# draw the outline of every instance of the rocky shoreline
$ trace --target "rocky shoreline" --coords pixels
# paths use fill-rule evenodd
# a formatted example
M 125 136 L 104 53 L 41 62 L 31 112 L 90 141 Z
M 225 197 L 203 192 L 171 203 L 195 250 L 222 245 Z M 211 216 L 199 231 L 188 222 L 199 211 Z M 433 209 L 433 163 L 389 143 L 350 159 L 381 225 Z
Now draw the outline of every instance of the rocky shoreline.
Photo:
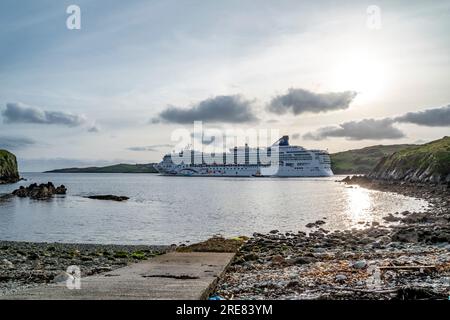
M 74 244 L 17 242 L 13 241 L 0 241 L 0 296 L 13 293 L 19 290 L 38 285 L 53 282 L 60 278 L 64 278 L 67 267 L 74 265 L 79 266 L 82 277 L 109 271 L 167 252 L 172 247 L 166 246 L 123 245 Z
M 446 185 L 419 184 L 370 180 L 364 177 L 345 178 L 344 183 L 426 199 L 432 205 L 424 212 L 387 213 L 385 226 L 374 223 L 366 229 L 355 229 L 329 232 L 323 222 L 311 224 L 312 232 L 282 233 L 274 230 L 268 234 L 255 233 L 240 249 L 231 266 L 219 282 L 215 294 L 226 299 L 430 299 L 448 299 L 450 293 L 450 188 Z

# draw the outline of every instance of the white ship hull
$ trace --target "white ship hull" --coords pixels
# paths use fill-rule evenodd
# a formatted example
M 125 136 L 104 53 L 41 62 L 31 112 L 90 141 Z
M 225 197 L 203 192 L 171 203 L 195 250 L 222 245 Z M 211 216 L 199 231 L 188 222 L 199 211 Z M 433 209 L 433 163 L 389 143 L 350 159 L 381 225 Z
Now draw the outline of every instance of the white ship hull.
M 284 144 L 279 143 L 279 154 L 276 162 L 271 162 L 272 166 L 257 164 L 249 164 L 248 150 L 246 156 L 240 158 L 245 164 L 237 164 L 239 157 L 235 154 L 234 159 L 234 163 L 224 164 L 206 164 L 203 160 L 203 154 L 193 154 L 192 159 L 198 157 L 200 164 L 192 164 L 183 162 L 179 164 L 174 163 L 170 155 L 165 155 L 164 160 L 154 167 L 162 174 L 169 175 L 188 176 L 231 177 L 326 177 L 333 176 L 329 155 L 326 151 L 318 150 L 307 150 L 301 147 L 289 146 L 288 141 L 288 137 L 284 136 Z
M 237 166 L 235 167 L 213 166 L 198 167 L 188 166 L 173 167 L 169 170 L 161 168 L 157 166 L 157 170 L 162 174 L 168 175 L 191 176 L 231 177 L 309 177 L 326 177 L 333 176 L 333 172 L 329 168 L 313 167 L 308 167 L 300 169 L 280 167 L 277 169 L 273 169 L 254 167 Z
M 211 172 L 184 170 L 182 170 L 178 172 L 166 172 L 160 171 L 161 174 L 168 175 L 172 175 L 192 177 L 329 177 L 333 176 L 333 172 L 330 170 L 325 170 L 300 172 L 296 172 L 280 170 L 277 174 L 265 175 L 257 173 L 255 170 L 243 170 L 240 172 L 236 172 L 232 170 L 227 170 L 224 172 Z

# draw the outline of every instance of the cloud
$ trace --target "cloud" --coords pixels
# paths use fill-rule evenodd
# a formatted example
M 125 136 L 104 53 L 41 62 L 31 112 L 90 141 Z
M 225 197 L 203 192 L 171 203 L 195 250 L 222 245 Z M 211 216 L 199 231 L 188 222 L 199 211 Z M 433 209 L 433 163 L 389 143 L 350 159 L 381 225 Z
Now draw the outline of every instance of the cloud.
M 307 112 L 316 113 L 347 109 L 352 101 L 356 97 L 357 93 L 353 91 L 323 93 L 316 93 L 303 89 L 290 88 L 286 94 L 274 97 L 267 106 L 268 111 L 278 114 L 283 114 L 290 112 L 296 115 Z
M 410 112 L 398 117 L 394 119 L 396 122 L 409 123 L 425 126 L 433 127 L 446 126 L 450 126 L 450 105 L 440 108 L 428 109 L 423 111 L 415 112 Z
M 391 139 L 396 139 L 405 137 L 403 132 L 393 126 L 394 120 L 385 118 L 380 120 L 372 119 L 364 119 L 360 121 L 354 121 L 346 122 L 337 126 L 333 126 L 321 128 L 314 132 L 303 135 L 303 138 L 309 140 L 322 140 L 331 137 L 342 137 L 351 140 L 361 140 L 368 139 L 372 140 Z
M 86 120 L 84 116 L 68 113 L 56 111 L 46 111 L 35 107 L 29 106 L 19 103 L 7 103 L 6 108 L 2 113 L 5 123 L 22 123 L 45 124 L 49 124 L 62 125 L 72 127 L 79 126 L 85 123 Z
M 299 139 L 301 135 L 299 134 L 301 133 L 294 133 L 293 135 L 292 133 L 292 138 L 295 139 Z
M 258 120 L 251 108 L 252 101 L 246 100 L 241 95 L 233 95 L 231 96 L 218 96 L 208 99 L 202 101 L 188 109 L 170 106 L 165 110 L 160 113 L 158 117 L 151 120 L 152 123 L 157 123 L 160 121 L 170 123 L 187 124 L 195 121 L 214 122 L 241 123 L 250 122 L 254 122 Z
M 450 104 L 444 107 L 415 112 L 410 112 L 398 117 L 379 119 L 365 119 L 358 121 L 353 121 L 344 123 L 337 126 L 325 127 L 319 129 L 315 132 L 310 132 L 302 136 L 304 139 L 313 140 L 322 140 L 331 137 L 343 137 L 352 140 L 357 140 L 370 139 L 374 140 L 387 139 L 396 139 L 405 137 L 404 133 L 392 125 L 395 123 L 408 123 L 431 127 L 450 126 Z
M 172 148 L 175 146 L 171 144 L 162 144 L 160 145 L 155 145 L 132 147 L 127 148 L 127 150 L 140 152 L 144 151 L 148 151 L 153 152 L 159 151 L 160 148 Z
M 24 148 L 35 144 L 35 141 L 31 139 L 27 138 L 19 137 L 10 137 L 0 136 L 0 149 L 13 150 L 22 149 Z
M 88 128 L 88 132 L 92 133 L 96 133 L 100 132 L 100 128 L 96 125 L 95 124 L 93 125 L 92 126 Z

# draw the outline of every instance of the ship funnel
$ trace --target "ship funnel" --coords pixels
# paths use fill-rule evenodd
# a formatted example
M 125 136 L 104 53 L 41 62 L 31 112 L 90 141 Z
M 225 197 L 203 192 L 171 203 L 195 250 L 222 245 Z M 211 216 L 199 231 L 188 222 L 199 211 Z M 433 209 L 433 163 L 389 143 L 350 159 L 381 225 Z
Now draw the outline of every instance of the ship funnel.
M 289 136 L 285 135 L 287 136 L 283 136 L 272 145 L 276 146 L 274 145 L 283 146 L 289 146 Z

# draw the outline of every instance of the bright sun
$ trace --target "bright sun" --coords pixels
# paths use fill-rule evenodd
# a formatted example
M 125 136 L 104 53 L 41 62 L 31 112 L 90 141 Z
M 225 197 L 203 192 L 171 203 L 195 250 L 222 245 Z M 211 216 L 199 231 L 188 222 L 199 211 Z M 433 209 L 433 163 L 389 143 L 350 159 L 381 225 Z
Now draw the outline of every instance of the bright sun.
M 346 55 L 336 62 L 336 66 L 332 73 L 332 79 L 333 87 L 341 91 L 350 90 L 358 91 L 359 100 L 371 100 L 375 97 L 383 93 L 386 88 L 389 77 L 388 67 L 379 59 L 372 55 L 363 52 L 359 52 Z

